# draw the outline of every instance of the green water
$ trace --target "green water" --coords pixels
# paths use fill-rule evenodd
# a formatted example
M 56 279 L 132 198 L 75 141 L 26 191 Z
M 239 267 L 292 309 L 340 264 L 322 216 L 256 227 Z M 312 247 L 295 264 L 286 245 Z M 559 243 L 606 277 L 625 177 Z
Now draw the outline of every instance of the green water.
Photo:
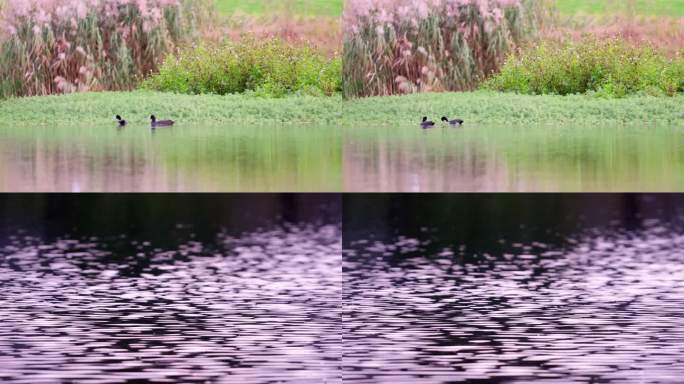
M 121 192 L 163 192 L 186 191 L 208 192 L 337 191 L 341 190 L 341 130 L 332 126 L 278 126 L 181 125 L 153 131 L 143 126 L 132 126 L 121 129 L 116 128 L 112 125 L 82 126 L 0 126 L 0 191 L 76 192 Z
M 470 125 L 466 124 L 464 128 L 436 128 L 424 131 L 416 126 L 360 126 L 344 129 L 344 191 L 427 192 L 537 191 L 541 192 L 684 191 L 684 127 L 653 125 L 632 126 L 612 125 L 577 126 L 573 125 L 541 126 Z

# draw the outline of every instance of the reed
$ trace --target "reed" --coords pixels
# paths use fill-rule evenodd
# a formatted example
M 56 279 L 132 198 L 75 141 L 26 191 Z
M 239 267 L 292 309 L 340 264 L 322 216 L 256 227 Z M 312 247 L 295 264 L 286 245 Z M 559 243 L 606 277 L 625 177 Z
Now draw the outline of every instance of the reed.
M 200 24 L 208 15 L 209 0 L 19 0 L 5 3 L 0 10 L 0 26 L 4 33 L 0 37 L 0 97 L 43 95 L 94 90 L 126 90 L 134 88 L 143 76 L 156 70 L 161 60 L 180 43 L 193 37 Z
M 352 97 L 433 91 L 473 90 L 484 77 L 497 69 L 511 49 L 536 33 L 546 10 L 546 2 L 535 0 L 347 0 L 344 14 L 343 80 L 345 97 Z

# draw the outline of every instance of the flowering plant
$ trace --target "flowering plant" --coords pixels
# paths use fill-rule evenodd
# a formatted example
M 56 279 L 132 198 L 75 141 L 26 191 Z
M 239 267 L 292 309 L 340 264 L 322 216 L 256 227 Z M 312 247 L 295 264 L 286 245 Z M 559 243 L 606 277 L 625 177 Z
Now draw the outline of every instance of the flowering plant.
M 165 54 L 173 48 L 188 30 L 197 9 L 190 0 L 14 0 L 4 5 L 0 11 L 0 28 L 3 32 L 0 59 L 0 97 L 19 95 L 35 95 L 98 89 L 127 89 L 133 86 L 141 76 L 155 69 Z
M 485 76 L 496 69 L 512 46 L 533 32 L 539 3 L 532 0 L 347 0 L 344 16 L 344 80 L 346 96 L 384 95 L 409 92 L 471 89 Z

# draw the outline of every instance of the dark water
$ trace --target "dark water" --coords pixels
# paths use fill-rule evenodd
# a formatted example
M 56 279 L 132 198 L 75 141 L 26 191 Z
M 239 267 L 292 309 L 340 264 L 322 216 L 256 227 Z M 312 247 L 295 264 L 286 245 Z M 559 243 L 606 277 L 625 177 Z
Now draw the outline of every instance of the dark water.
M 468 382 L 598 382 L 679 383 L 684 375 L 684 259 L 683 201 L 680 197 L 531 195 L 515 196 L 462 196 L 425 197 L 419 203 L 406 197 L 345 198 L 344 249 L 344 337 L 343 378 L 345 382 L 372 383 L 422 382 L 437 383 Z M 442 207 L 441 216 L 427 211 L 427 205 Z
M 342 346 L 339 325 L 341 313 L 341 237 L 338 212 L 340 206 L 335 197 L 313 196 L 309 199 L 289 196 L 153 196 L 13 197 L 3 200 L 0 250 L 0 380 L 20 383 L 99 382 L 148 382 L 341 383 L 340 360 Z M 94 225 L 105 208 L 117 209 L 125 218 L 98 229 Z M 23 207 L 24 217 L 12 215 L 18 204 Z M 156 201 L 160 208 L 149 207 L 148 198 Z

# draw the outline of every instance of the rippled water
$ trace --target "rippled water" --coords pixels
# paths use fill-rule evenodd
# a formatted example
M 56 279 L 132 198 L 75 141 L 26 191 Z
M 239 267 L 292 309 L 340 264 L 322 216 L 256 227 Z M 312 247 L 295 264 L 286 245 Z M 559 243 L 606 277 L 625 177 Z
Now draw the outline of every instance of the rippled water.
M 131 126 L 120 129 L 111 125 L 87 126 L 67 126 L 9 127 L 0 125 L 0 191 L 21 192 L 215 192 L 279 192 L 283 191 L 306 192 L 331 192 L 341 190 L 341 149 L 340 130 L 334 126 L 284 126 L 182 125 L 152 131 L 146 126 Z
M 565 247 L 537 242 L 506 244 L 507 251 L 497 254 L 469 254 L 463 246 L 435 246 L 432 241 L 400 236 L 391 241 L 358 238 L 349 240 L 344 259 L 344 381 L 357 383 L 454 382 L 598 382 L 679 383 L 684 373 L 684 233 L 669 229 L 654 220 L 647 220 L 646 228 L 638 230 L 595 230 L 568 240 Z
M 50 240 L 25 232 L 6 238 L 0 252 L 0 379 L 19 383 L 94 382 L 123 382 L 127 380 L 147 380 L 155 382 L 340 383 L 341 335 L 339 331 L 342 285 L 340 235 L 339 226 L 303 225 L 277 226 L 237 236 L 218 234 L 215 244 L 202 243 L 189 236 L 176 247 L 162 248 L 143 240 L 132 240 L 124 234 L 114 238 L 62 238 Z
M 624 126 L 620 125 L 578 126 L 561 124 L 552 126 L 509 126 L 475 125 L 466 123 L 463 128 L 436 128 L 423 131 L 415 125 L 405 126 L 362 126 L 345 128 L 343 150 L 344 190 L 352 192 L 501 192 L 519 191 L 523 192 L 648 191 L 684 191 L 684 132 L 679 126 Z

